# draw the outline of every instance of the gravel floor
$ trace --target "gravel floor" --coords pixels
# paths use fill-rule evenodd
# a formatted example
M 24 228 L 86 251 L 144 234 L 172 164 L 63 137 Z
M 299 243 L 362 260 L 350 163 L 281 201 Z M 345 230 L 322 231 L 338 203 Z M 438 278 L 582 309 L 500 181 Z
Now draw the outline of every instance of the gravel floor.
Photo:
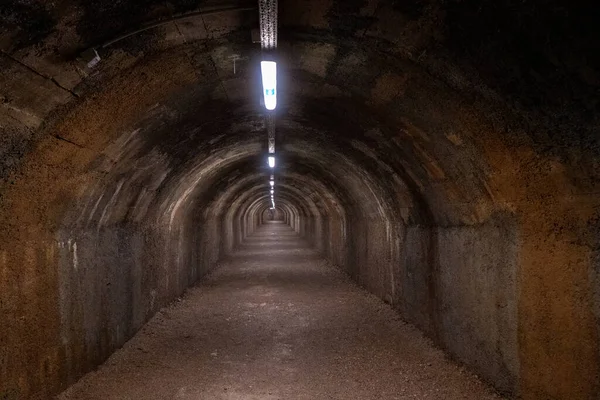
M 189 290 L 183 299 L 158 313 L 137 335 L 95 372 L 89 374 L 57 398 L 63 400 L 90 399 L 262 399 L 479 399 L 500 399 L 488 387 L 462 368 L 451 362 L 413 327 L 402 322 L 392 309 L 356 286 L 342 273 L 330 267 L 285 225 L 271 224 L 262 228 L 238 251 L 233 259 L 220 267 L 198 286 Z

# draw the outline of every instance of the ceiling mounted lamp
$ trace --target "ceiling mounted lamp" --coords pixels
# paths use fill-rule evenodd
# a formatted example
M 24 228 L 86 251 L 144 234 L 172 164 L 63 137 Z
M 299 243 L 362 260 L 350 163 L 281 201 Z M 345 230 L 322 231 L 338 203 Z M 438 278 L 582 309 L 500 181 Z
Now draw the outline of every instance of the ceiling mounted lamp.
M 272 180 L 270 182 L 270 186 L 273 187 L 274 187 L 275 182 Z
M 274 168 L 275 166 L 275 157 L 273 156 L 269 156 L 268 159 L 268 164 L 270 168 Z
M 266 109 L 271 111 L 276 109 L 277 104 L 277 98 L 276 89 L 277 81 L 276 77 L 277 73 L 276 62 L 272 61 L 261 61 L 261 70 L 263 90 L 264 102 Z

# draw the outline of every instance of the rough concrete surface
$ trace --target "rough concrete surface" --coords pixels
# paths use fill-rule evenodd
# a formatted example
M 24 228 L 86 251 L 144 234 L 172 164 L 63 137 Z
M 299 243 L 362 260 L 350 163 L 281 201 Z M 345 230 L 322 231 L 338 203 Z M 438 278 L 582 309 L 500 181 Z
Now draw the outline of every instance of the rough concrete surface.
M 288 226 L 282 223 L 270 223 L 258 229 L 236 253 L 201 284 L 189 290 L 183 298 L 159 312 L 138 334 L 96 371 L 88 375 L 59 396 L 58 400 L 143 399 L 391 399 L 500 399 L 490 389 L 469 372 L 450 361 L 413 327 L 403 322 L 393 309 L 354 284 L 340 271 L 332 267 Z

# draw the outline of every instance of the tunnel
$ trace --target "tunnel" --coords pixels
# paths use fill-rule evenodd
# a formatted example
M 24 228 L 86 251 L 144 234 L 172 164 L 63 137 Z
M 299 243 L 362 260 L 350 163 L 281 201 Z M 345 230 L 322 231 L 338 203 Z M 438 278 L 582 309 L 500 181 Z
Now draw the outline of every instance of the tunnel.
M 331 392 L 325 377 L 313 375 L 314 382 L 323 380 L 322 397 L 280 392 L 241 395 L 175 395 L 167 398 L 279 399 L 307 398 L 410 398 L 379 390 L 386 384 L 409 387 L 416 382 L 389 371 L 413 355 L 396 330 L 409 330 L 453 368 L 458 368 L 497 398 L 548 399 L 599 399 L 600 393 L 600 84 L 599 5 L 561 1 L 467 0 L 283 0 L 277 1 L 277 49 L 266 53 L 260 37 L 261 1 L 215 0 L 60 0 L 3 0 L 0 9 L 0 399 L 47 399 L 98 373 L 151 326 L 179 326 L 164 313 L 194 299 L 208 316 L 192 330 L 198 348 L 225 335 L 227 312 L 217 321 L 210 307 L 243 306 L 243 292 L 272 284 L 272 303 L 283 289 L 297 292 L 316 284 L 290 260 L 303 256 L 301 267 L 343 283 L 371 309 L 326 280 L 304 293 L 317 312 L 337 305 L 324 321 L 326 327 L 343 317 L 355 322 L 381 312 L 389 318 L 360 351 L 345 348 L 334 330 L 310 331 L 313 339 L 366 362 L 377 362 L 388 383 L 366 382 L 355 387 L 362 397 Z M 265 110 L 260 65 L 267 53 L 277 64 L 277 108 Z M 265 315 L 282 319 L 283 328 L 299 332 L 315 328 L 308 317 L 280 307 Z M 265 325 L 255 334 L 270 343 L 272 325 Z M 229 289 L 217 302 L 209 299 L 218 287 Z M 323 355 L 301 353 L 310 366 Z M 256 280 L 251 273 L 288 279 Z M 358 368 L 349 357 L 338 368 Z M 272 368 L 282 374 L 282 361 L 272 360 Z M 445 388 L 442 375 L 429 388 Z M 465 398 L 428 394 L 413 398 Z M 164 398 L 105 395 L 97 398 Z M 245 271 L 232 283 L 234 267 Z M 207 348 L 207 358 L 222 354 Z M 377 344 L 377 358 L 367 350 Z

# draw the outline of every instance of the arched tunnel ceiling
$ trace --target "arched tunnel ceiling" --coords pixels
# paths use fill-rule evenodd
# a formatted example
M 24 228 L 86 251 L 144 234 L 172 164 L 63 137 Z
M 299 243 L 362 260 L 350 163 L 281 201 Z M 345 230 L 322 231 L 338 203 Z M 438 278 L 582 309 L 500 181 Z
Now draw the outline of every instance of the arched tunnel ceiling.
M 501 37 L 480 21 L 492 12 L 480 6 L 479 15 L 466 4 L 413 2 L 360 2 L 342 5 L 335 3 L 314 4 L 281 3 L 281 27 L 282 101 L 279 133 L 282 142 L 292 147 L 295 135 L 339 147 L 340 153 L 361 152 L 363 159 L 378 157 L 413 190 L 423 191 L 436 210 L 448 202 L 442 191 L 453 192 L 455 203 L 469 203 L 490 196 L 484 184 L 490 169 L 478 157 L 487 140 L 526 141 L 543 151 L 570 158 L 568 147 L 518 134 L 524 123 L 541 122 L 527 113 L 552 112 L 552 108 L 523 96 L 540 96 L 540 90 L 526 90 L 530 75 L 546 84 L 537 83 L 536 89 L 556 86 L 566 79 L 588 89 L 575 95 L 558 91 L 542 99 L 559 104 L 564 117 L 533 130 L 549 136 L 557 122 L 577 124 L 583 130 L 594 117 L 594 59 L 574 72 L 544 76 L 538 71 L 518 71 L 519 63 L 505 68 L 498 64 L 519 60 L 521 54 L 542 39 L 530 33 L 522 48 L 515 46 L 500 58 L 475 42 L 491 36 L 499 40 L 492 44 L 504 49 Z M 76 57 L 85 49 L 114 40 L 134 28 L 132 20 L 142 26 L 172 15 L 199 9 L 194 2 L 155 3 L 151 1 L 113 4 L 98 1 L 79 7 L 66 3 L 53 6 L 19 3 L 4 5 L 3 61 L 16 75 L 7 74 L 8 83 L 20 83 L 19 74 L 32 74 L 38 69 L 41 86 L 31 91 L 5 95 L 3 111 L 13 119 L 5 124 L 35 128 L 50 118 L 67 125 L 43 124 L 84 148 L 95 132 L 85 133 L 103 117 L 99 128 L 111 139 L 137 127 L 142 120 L 154 132 L 145 143 L 182 160 L 189 140 L 217 140 L 231 130 L 262 139 L 256 63 L 260 51 L 251 41 L 249 30 L 257 25 L 253 3 L 201 3 L 200 10 L 241 9 L 237 11 L 215 12 L 146 30 L 100 49 L 102 60 L 95 70 L 85 70 Z M 522 22 L 501 22 L 494 16 L 493 23 L 514 29 L 514 36 L 523 35 Z M 18 154 L 28 143 L 16 133 L 9 140 Z M 461 19 L 471 41 L 455 27 L 453 15 Z M 539 23 L 554 20 L 556 11 L 538 14 Z M 580 41 L 575 48 L 583 55 L 588 53 L 589 41 Z M 515 109 L 519 113 L 510 120 L 498 110 Z M 546 68 L 549 61 L 539 55 L 538 68 Z M 533 11 L 521 5 L 524 22 Z M 510 74 L 525 75 L 505 86 Z M 587 18 L 584 12 L 568 15 L 572 19 Z M 469 187 L 453 187 L 448 183 L 458 180 Z M 16 160 L 6 157 L 5 173 Z M 232 55 L 240 56 L 233 75 Z M 83 97 L 83 107 L 61 106 L 76 103 Z M 496 4 L 492 9 L 501 12 L 507 7 Z M 43 98 L 38 109 L 32 97 Z M 478 66 L 484 68 L 475 75 L 470 72 Z M 557 58 L 564 49 L 558 46 L 555 50 Z M 594 169 L 589 167 L 586 175 L 593 177 Z M 561 135 L 564 144 L 573 139 Z M 576 31 L 583 39 L 588 32 Z M 575 135 L 590 141 L 582 132 Z M 486 113 L 493 105 L 495 115 Z M 594 182 L 576 182 L 588 186 Z M 564 69 L 576 68 L 566 63 Z
M 359 1 L 281 0 L 279 10 L 279 103 L 277 111 L 277 142 L 276 195 L 286 213 L 317 217 L 332 215 L 344 221 L 385 220 L 400 226 L 459 227 L 507 221 L 519 225 L 520 260 L 531 267 L 520 270 L 523 295 L 520 330 L 535 330 L 534 339 L 520 337 L 526 354 L 535 354 L 547 328 L 532 328 L 539 303 L 546 301 L 560 309 L 591 300 L 570 292 L 569 300 L 552 300 L 569 288 L 546 289 L 549 281 L 562 281 L 563 261 L 597 258 L 600 184 L 600 52 L 595 25 L 597 6 L 576 6 L 557 0 L 542 5 L 537 2 L 455 0 Z M 215 0 L 63 1 L 52 2 L 12 0 L 0 3 L 0 186 L 0 240 L 9 245 L 35 237 L 50 242 L 72 230 L 129 225 L 171 226 L 201 221 L 209 215 L 238 219 L 268 208 L 268 176 L 264 112 L 260 102 L 259 45 L 252 42 L 251 30 L 258 27 L 256 2 Z M 560 318 L 550 323 L 562 339 L 573 333 L 563 326 L 577 325 L 584 342 L 597 346 L 597 332 L 591 326 L 599 312 L 587 310 L 565 322 Z M 587 265 L 573 270 L 570 279 L 591 292 Z M 93 68 L 87 65 L 94 48 L 102 59 Z M 589 356 L 580 362 L 592 372 L 598 367 Z M 522 385 L 532 381 L 537 370 L 531 367 Z M 547 278 L 539 269 L 554 271 Z M 533 299 L 527 292 L 543 292 Z M 548 237 L 562 245 L 549 244 Z

